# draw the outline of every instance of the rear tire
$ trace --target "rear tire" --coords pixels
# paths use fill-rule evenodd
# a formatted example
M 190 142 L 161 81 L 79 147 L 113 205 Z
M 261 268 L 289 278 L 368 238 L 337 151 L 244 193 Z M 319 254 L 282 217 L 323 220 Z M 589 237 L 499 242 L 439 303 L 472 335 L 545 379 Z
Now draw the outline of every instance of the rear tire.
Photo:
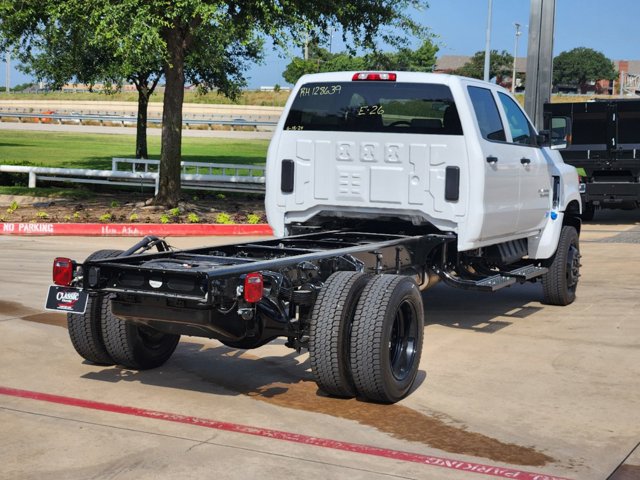
M 583 221 L 592 221 L 594 218 L 596 208 L 593 202 L 586 202 L 583 208 L 582 212 L 580 216 Z
M 90 295 L 87 302 L 86 310 L 84 314 L 67 314 L 68 333 L 72 344 L 77 353 L 86 360 L 97 365 L 113 365 L 114 361 L 109 354 L 105 347 L 102 332 L 102 316 L 103 304 L 110 302 L 105 294 L 101 295 Z M 121 250 L 100 250 L 91 254 L 85 261 L 110 258 L 119 256 L 122 252 Z
M 577 230 L 571 226 L 565 225 L 562 228 L 556 252 L 554 256 L 548 272 L 542 277 L 543 289 L 543 303 L 551 305 L 566 306 L 574 301 L 576 297 L 576 291 L 579 278 L 580 261 L 579 240 Z
M 369 282 L 362 293 L 356 309 L 352 328 L 350 358 L 354 384 L 359 395 L 371 401 L 386 403 L 394 403 L 406 396 L 412 387 L 417 374 L 422 350 L 424 323 L 424 311 L 421 295 L 415 281 L 408 277 L 393 275 L 379 275 Z
M 355 310 L 358 300 L 371 276 L 355 272 L 336 272 L 330 276 L 320 291 L 313 309 L 310 322 L 309 349 L 311 368 L 318 387 L 329 395 L 346 398 L 354 397 L 356 393 L 351 373 L 351 367 L 349 358 L 351 327 Z
M 103 316 L 102 331 L 106 348 L 116 364 L 130 369 L 143 370 L 155 368 L 164 364 L 171 356 L 179 343 L 180 335 L 163 333 L 151 327 L 119 319 L 112 314 L 110 301 L 103 305 Z

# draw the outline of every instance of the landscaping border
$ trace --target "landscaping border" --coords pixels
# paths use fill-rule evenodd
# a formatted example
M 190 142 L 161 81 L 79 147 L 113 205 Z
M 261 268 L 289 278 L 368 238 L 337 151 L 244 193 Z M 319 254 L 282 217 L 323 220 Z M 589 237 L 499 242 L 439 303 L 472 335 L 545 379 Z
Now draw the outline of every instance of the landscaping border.
M 69 236 L 112 236 L 116 237 L 125 236 L 137 237 L 149 235 L 164 236 L 207 236 L 260 235 L 274 235 L 271 227 L 267 224 L 140 224 L 136 223 L 120 224 L 86 223 L 10 223 L 0 223 L 0 235 L 29 235 L 50 236 L 54 235 Z

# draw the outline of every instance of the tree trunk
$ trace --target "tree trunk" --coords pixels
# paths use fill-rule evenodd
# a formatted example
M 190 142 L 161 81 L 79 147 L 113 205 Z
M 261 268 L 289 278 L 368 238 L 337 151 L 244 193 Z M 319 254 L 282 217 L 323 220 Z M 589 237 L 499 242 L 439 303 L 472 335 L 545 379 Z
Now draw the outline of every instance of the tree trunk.
M 148 103 L 151 93 L 146 81 L 138 86 L 138 106 L 137 115 L 136 148 L 135 157 L 139 159 L 148 159 L 147 138 Z
M 168 61 L 164 68 L 164 73 L 166 82 L 164 95 L 160 169 L 159 191 L 155 198 L 154 203 L 172 208 L 177 206 L 180 197 L 181 179 L 181 166 L 182 109 L 184 98 L 184 57 L 186 49 L 186 44 L 184 36 L 180 29 L 174 27 L 163 32 L 163 37 L 166 42 L 169 55 Z

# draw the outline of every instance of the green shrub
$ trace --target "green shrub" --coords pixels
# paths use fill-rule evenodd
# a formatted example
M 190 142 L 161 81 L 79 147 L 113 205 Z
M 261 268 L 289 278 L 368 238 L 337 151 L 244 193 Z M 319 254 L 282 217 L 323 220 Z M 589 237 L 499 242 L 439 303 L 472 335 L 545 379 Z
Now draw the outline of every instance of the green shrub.
M 167 214 L 163 214 L 162 216 L 161 214 L 160 220 L 161 224 L 166 224 L 170 223 L 170 219 L 168 215 Z
M 35 215 L 40 219 L 48 219 L 49 217 L 49 216 L 46 212 L 42 211 L 40 211 Z
M 132 213 L 129 217 L 129 221 L 132 222 L 136 222 L 139 218 L 138 214 L 136 213 Z
M 190 223 L 199 223 L 200 221 L 200 219 L 197 214 L 192 212 L 193 213 L 189 213 L 187 217 L 187 221 Z
M 247 223 L 250 224 L 258 224 L 260 220 L 260 216 L 252 213 L 247 215 Z
M 233 223 L 229 214 L 223 212 L 216 215 L 216 217 L 215 222 L 219 224 L 231 224 Z
M 99 221 L 105 223 L 107 223 L 111 221 L 112 219 L 113 218 L 111 213 L 105 213 L 99 217 Z
M 19 207 L 18 203 L 16 201 L 12 201 L 12 202 L 8 208 L 7 209 L 7 213 L 10 214 L 11 214 L 16 211 Z

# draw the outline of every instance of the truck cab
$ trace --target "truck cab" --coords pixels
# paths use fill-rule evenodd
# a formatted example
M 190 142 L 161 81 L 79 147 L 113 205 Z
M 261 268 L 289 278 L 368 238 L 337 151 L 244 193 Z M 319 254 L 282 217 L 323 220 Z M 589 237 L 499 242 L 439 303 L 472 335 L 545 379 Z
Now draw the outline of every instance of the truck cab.
M 472 79 L 440 74 L 398 72 L 339 72 L 303 76 L 292 92 L 269 149 L 267 164 L 267 216 L 277 236 L 285 236 L 302 227 L 347 223 L 365 219 L 401 219 L 418 226 L 457 234 L 459 251 L 467 251 L 498 243 L 527 239 L 530 258 L 547 258 L 553 254 L 559 230 L 557 216 L 568 208 L 579 212 L 580 201 L 576 170 L 564 163 L 559 153 L 543 145 L 534 127 L 516 100 L 504 88 Z

